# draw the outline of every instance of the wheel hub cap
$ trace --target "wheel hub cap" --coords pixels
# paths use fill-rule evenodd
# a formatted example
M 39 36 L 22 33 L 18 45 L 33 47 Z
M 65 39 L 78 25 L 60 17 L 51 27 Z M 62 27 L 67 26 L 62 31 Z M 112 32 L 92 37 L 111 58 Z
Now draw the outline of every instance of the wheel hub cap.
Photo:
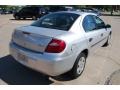
M 81 74 L 84 68 L 85 64 L 85 58 L 83 57 L 81 57 L 78 63 L 77 70 L 77 74 Z

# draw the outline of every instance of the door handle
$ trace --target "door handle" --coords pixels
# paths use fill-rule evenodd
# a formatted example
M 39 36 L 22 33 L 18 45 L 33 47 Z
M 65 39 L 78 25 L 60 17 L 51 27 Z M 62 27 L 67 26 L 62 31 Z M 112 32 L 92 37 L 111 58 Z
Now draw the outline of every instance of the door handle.
M 103 34 L 103 32 L 101 35 L 102 38 Z
M 94 38 L 89 38 L 89 42 L 91 42 L 93 39 Z

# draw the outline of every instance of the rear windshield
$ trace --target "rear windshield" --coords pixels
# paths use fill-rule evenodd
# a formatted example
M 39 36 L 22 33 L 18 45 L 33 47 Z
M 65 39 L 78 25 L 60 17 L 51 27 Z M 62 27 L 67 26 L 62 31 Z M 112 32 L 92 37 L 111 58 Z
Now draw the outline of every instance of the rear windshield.
M 57 29 L 61 30 L 68 31 L 72 25 L 79 16 L 78 14 L 68 13 L 53 13 L 55 14 L 50 14 L 45 16 L 41 18 L 37 21 L 32 24 L 31 25 L 31 26 L 42 27 L 46 28 Z

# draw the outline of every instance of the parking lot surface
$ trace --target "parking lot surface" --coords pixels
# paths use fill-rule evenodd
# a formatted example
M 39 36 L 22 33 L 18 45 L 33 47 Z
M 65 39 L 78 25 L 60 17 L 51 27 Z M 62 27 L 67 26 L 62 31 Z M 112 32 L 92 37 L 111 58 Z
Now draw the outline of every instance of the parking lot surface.
M 13 15 L 0 15 L 0 84 L 7 84 L 20 85 L 18 84 L 27 85 L 33 84 L 42 85 L 51 85 L 49 84 L 56 85 L 54 84 L 60 85 L 64 85 L 68 84 L 73 85 L 79 85 L 83 84 L 87 85 L 106 84 L 110 84 L 105 82 L 108 82 L 112 73 L 116 71 L 120 71 L 120 30 L 120 17 L 114 16 L 102 16 L 101 19 L 102 17 L 105 21 L 107 23 L 111 24 L 112 28 L 112 33 L 111 44 L 107 47 L 102 47 L 97 49 L 97 50 L 90 54 L 90 56 L 88 57 L 85 69 L 82 75 L 78 78 L 73 80 L 70 78 L 69 79 L 69 75 L 62 75 L 58 77 L 49 77 L 38 72 L 37 72 L 25 67 L 22 65 L 18 63 L 10 56 L 9 51 L 9 43 L 11 39 L 11 35 L 13 31 L 16 27 L 21 27 L 19 26 L 27 25 L 33 22 L 35 20 L 14 20 L 12 16 Z M 120 84 L 120 77 L 116 75 L 116 78 L 115 76 L 113 82 L 109 83 L 111 84 Z

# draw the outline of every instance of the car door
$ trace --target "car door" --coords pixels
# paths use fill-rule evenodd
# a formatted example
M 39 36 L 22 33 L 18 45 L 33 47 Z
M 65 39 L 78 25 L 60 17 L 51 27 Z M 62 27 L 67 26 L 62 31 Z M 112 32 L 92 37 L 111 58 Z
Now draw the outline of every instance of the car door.
M 29 13 L 29 17 L 37 16 L 38 10 L 38 8 L 36 7 L 30 7 L 28 11 Z
M 102 19 L 101 19 L 97 16 L 93 16 L 94 19 L 96 24 L 96 29 L 100 34 L 100 39 L 99 43 L 102 47 L 103 43 L 104 45 L 107 40 L 109 33 L 105 27 L 105 24 Z
M 25 7 L 22 11 L 22 13 L 23 17 L 28 18 L 32 17 L 31 16 L 31 12 L 35 12 L 32 10 L 32 7 Z
M 83 25 L 83 29 L 85 30 L 85 36 L 88 43 L 89 48 L 96 49 L 96 48 L 98 45 L 98 44 L 101 39 L 101 31 L 99 30 L 97 30 L 96 23 L 94 19 L 94 15 L 88 15 L 84 17 L 82 25 Z
M 32 12 L 34 12 L 32 9 L 32 7 L 26 7 L 25 16 L 26 18 L 30 18 L 32 14 Z
M 26 17 L 28 13 L 27 10 L 27 8 L 25 7 L 21 9 L 19 13 L 20 15 L 20 17 Z

